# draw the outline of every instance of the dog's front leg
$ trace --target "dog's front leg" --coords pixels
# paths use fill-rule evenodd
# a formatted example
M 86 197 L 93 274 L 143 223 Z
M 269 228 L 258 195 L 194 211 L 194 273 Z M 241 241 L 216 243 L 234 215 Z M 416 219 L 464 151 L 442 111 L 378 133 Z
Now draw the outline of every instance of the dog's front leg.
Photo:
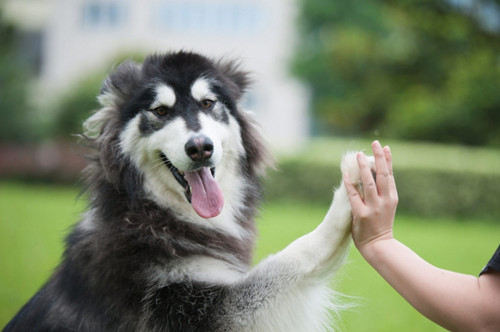
M 330 275 L 336 271 L 341 265 L 348 251 L 350 241 L 351 219 L 352 221 L 351 209 L 348 196 L 343 181 L 342 181 L 339 188 L 335 191 L 333 200 L 329 209 L 323 221 L 315 230 L 291 243 L 288 247 L 279 254 L 286 261 L 295 261 L 297 269 L 301 269 L 304 274 L 315 273 Z M 352 182 L 361 190 L 361 181 L 356 157 L 356 153 L 349 153 L 342 159 L 341 168 L 343 173 L 349 173 Z M 372 169 L 374 169 L 374 162 L 373 157 L 369 157 L 369 161 Z
M 329 210 L 323 221 L 315 230 L 293 242 L 282 251 L 265 259 L 240 280 L 232 286 L 225 299 L 226 308 L 243 308 L 234 312 L 234 322 L 244 322 L 236 329 L 244 331 L 325 331 L 330 323 L 328 311 L 337 309 L 332 303 L 331 292 L 328 287 L 329 278 L 341 265 L 348 251 L 350 240 L 351 221 L 352 217 L 348 195 L 342 182 L 335 194 Z M 353 183 L 360 183 L 359 169 L 357 164 L 356 155 L 352 153 L 345 156 L 342 162 L 342 170 L 349 173 Z

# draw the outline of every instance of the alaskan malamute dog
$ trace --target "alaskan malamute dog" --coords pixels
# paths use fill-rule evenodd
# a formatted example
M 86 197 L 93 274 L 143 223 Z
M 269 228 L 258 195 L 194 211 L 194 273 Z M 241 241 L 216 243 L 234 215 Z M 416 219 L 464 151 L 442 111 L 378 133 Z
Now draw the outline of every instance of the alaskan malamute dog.
M 6 327 L 5 331 L 257 331 L 323 331 L 331 328 L 329 314 L 336 309 L 328 285 L 329 279 L 342 263 L 350 243 L 351 210 L 345 188 L 341 185 L 324 220 L 317 229 L 295 241 L 282 251 L 251 267 L 251 258 L 256 235 L 254 222 L 260 197 L 260 178 L 269 162 L 269 157 L 251 114 L 240 109 L 238 103 L 248 84 L 248 77 L 234 62 L 214 61 L 195 53 L 180 52 L 148 56 L 142 64 L 124 62 L 105 80 L 99 98 L 102 107 L 85 122 L 85 137 L 94 150 L 85 172 L 90 207 L 67 238 L 67 245 L 62 262 L 45 286 L 29 301 Z M 360 174 L 353 154 L 344 158 L 343 167 L 358 183 Z

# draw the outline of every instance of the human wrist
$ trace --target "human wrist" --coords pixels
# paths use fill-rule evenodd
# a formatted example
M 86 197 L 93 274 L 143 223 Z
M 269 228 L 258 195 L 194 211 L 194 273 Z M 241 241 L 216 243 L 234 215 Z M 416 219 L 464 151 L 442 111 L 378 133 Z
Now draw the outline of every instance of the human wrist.
M 388 231 L 387 233 L 382 234 L 379 236 L 363 243 L 357 246 L 358 249 L 363 257 L 370 263 L 375 260 L 382 254 L 387 250 L 389 250 L 389 246 L 392 241 L 395 241 L 392 231 Z

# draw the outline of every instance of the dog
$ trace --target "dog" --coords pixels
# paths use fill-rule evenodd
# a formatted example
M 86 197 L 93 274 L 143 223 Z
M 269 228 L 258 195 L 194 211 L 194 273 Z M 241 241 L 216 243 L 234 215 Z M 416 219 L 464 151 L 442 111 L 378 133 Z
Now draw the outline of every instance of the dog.
M 343 304 L 328 286 L 330 279 L 342 264 L 350 246 L 351 209 L 345 187 L 341 184 L 323 221 L 314 231 L 296 240 L 280 252 L 251 267 L 256 231 L 254 222 L 261 198 L 261 179 L 272 160 L 252 114 L 240 108 L 240 101 L 250 82 L 249 76 L 236 61 L 214 60 L 193 52 L 178 52 L 149 55 L 141 65 L 129 60 L 118 66 L 105 80 L 98 98 L 102 106 L 84 124 L 84 138 L 92 150 L 84 173 L 89 207 L 67 237 L 62 261 L 49 280 L 5 327 L 4 331 L 277 331 L 324 331 L 334 328 L 331 317 Z M 361 183 L 355 154 L 348 154 L 342 161 L 341 170 L 349 172 L 354 183 Z

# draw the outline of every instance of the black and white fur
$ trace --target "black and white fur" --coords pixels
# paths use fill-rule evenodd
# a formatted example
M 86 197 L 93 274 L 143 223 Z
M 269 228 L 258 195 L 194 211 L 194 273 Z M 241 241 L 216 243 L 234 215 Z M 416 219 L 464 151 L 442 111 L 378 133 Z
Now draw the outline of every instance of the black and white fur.
M 50 279 L 6 327 L 5 331 L 322 331 L 332 328 L 329 313 L 337 309 L 328 286 L 329 279 L 342 263 L 349 247 L 351 212 L 346 192 L 342 184 L 336 192 L 331 207 L 322 223 L 312 232 L 296 240 L 283 250 L 251 268 L 251 259 L 256 233 L 254 222 L 260 197 L 260 178 L 269 162 L 268 155 L 251 114 L 240 109 L 238 103 L 248 84 L 248 77 L 234 62 L 214 61 L 194 53 L 179 52 L 147 57 L 143 64 L 127 62 L 119 66 L 105 81 L 99 99 L 103 107 L 86 121 L 86 138 L 94 150 L 85 174 L 90 204 L 82 219 L 69 234 L 63 260 Z M 354 155 L 347 155 L 341 167 L 350 174 L 355 182 L 359 182 L 359 173 Z M 211 187 L 200 193 L 200 184 Z

